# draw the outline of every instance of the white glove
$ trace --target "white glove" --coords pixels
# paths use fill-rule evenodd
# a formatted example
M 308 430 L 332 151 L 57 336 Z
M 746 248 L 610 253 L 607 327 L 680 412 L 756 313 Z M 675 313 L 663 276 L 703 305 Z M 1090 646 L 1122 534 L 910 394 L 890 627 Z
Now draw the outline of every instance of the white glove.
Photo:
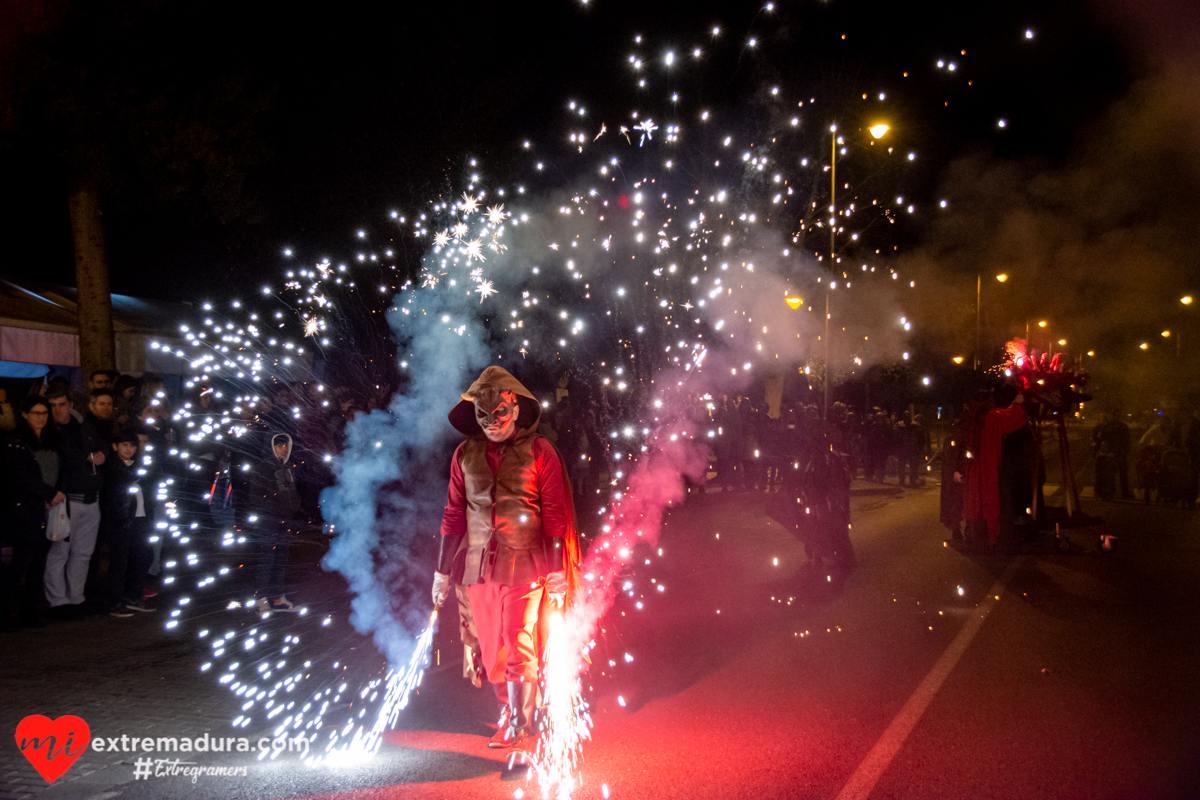
M 565 598 L 568 588 L 567 576 L 565 571 L 556 571 L 547 575 L 545 581 L 545 590 L 549 595 L 552 601 L 561 607 L 565 604 Z
M 451 585 L 451 580 L 450 576 L 435 571 L 432 589 L 432 599 L 435 606 L 439 607 L 444 604 L 448 596 Z

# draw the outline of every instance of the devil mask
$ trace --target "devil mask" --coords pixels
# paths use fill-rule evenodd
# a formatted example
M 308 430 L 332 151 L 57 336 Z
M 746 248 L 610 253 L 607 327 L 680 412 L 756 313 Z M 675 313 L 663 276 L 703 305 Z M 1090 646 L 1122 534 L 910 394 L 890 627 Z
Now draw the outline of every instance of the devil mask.
M 516 433 L 519 410 L 517 395 L 513 392 L 488 387 L 479 392 L 473 399 L 476 419 L 485 436 L 492 442 L 505 442 Z

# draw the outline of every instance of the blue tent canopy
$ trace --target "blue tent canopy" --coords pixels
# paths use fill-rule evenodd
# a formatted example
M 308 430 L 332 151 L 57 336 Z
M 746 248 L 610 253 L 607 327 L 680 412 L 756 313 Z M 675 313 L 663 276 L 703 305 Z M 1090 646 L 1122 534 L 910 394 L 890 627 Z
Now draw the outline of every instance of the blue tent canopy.
M 50 371 L 48 366 L 44 365 L 0 360 L 0 378 L 21 378 L 26 379 L 39 378 L 44 376 Z

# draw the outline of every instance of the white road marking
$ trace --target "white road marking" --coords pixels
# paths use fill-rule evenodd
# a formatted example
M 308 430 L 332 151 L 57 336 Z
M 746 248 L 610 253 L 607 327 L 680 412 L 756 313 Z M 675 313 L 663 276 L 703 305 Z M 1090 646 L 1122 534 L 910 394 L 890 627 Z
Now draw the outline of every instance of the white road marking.
M 1002 595 L 1007 583 L 1025 559 L 1019 558 L 1012 562 L 989 590 L 986 596 L 896 716 L 837 796 L 837 800 L 865 800 L 896 755 L 941 687 L 981 628 L 983 623 Z

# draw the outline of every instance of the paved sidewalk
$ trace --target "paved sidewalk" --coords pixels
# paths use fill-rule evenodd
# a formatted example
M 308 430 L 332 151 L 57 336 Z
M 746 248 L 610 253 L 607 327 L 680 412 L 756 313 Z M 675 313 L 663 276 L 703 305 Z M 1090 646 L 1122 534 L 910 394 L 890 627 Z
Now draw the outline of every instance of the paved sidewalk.
M 94 796 L 104 787 L 132 780 L 132 768 L 112 769 L 123 763 L 132 764 L 133 754 L 103 754 L 90 749 L 50 788 L 19 751 L 11 735 L 22 717 L 41 713 L 53 719 L 65 714 L 78 715 L 88 723 L 93 735 L 198 736 L 205 733 L 226 735 L 229 728 L 228 696 L 218 691 L 209 679 L 199 680 L 196 640 L 193 634 L 167 634 L 158 613 L 117 620 L 102 614 L 70 622 L 48 623 L 45 628 L 0 634 L 0 731 L 4 732 L 4 745 L 0 747 L 0 800 L 47 796 Z

